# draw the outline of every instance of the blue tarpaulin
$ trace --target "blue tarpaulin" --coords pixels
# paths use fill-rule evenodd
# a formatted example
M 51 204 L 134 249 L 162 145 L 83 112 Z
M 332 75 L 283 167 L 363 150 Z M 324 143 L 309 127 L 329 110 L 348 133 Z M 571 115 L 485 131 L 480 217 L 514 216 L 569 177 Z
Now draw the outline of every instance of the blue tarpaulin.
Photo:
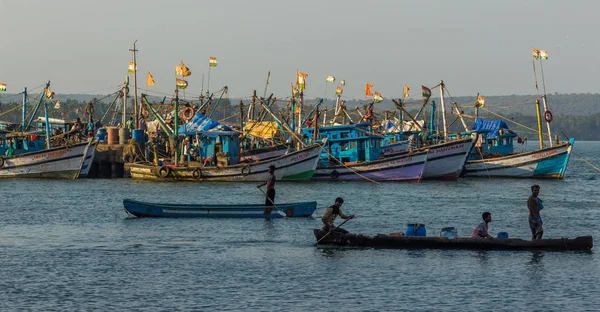
M 230 131 L 231 128 L 216 121 L 209 118 L 202 114 L 197 112 L 191 120 L 185 124 L 179 127 L 179 133 L 191 135 L 197 132 L 211 130 L 213 129 L 218 130 Z
M 505 133 L 516 134 L 508 128 L 508 126 L 504 120 L 488 120 L 480 118 L 477 118 L 474 124 L 472 129 L 473 131 L 482 132 L 489 131 L 486 137 L 489 139 L 493 139 L 499 135 L 499 130 L 501 130 Z

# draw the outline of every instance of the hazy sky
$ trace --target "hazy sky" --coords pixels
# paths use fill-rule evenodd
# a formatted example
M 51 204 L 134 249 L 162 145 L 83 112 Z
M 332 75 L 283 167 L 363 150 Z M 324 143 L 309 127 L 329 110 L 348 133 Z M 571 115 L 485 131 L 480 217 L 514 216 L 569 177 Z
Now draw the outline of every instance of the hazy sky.
M 364 86 L 367 81 L 386 98 L 401 97 L 403 84 L 411 85 L 411 96 L 419 97 L 421 84 L 431 87 L 443 79 L 452 95 L 487 95 L 534 94 L 531 47 L 547 50 L 550 58 L 543 64 L 548 93 L 597 93 L 599 65 L 597 35 L 600 28 L 600 1 L 530 1 L 526 0 L 494 1 L 391 1 L 270 0 L 168 1 L 0 0 L 1 47 L 0 52 L 0 82 L 7 84 L 9 93 L 20 92 L 25 85 L 31 88 L 50 80 L 55 93 L 112 93 L 125 80 L 133 42 L 137 39 L 138 57 L 138 85 L 151 94 L 172 94 L 175 87 L 174 68 L 182 59 L 191 70 L 187 94 L 200 94 L 203 73 L 206 89 L 209 56 L 218 57 L 218 67 L 211 69 L 210 91 L 228 85 L 230 97 L 249 97 L 255 88 L 262 95 L 267 71 L 272 71 L 268 92 L 278 97 L 288 96 L 297 69 L 308 74 L 306 97 L 324 97 L 327 75 L 346 80 L 344 96 L 351 98 L 364 98 Z M 147 70 L 152 72 L 157 85 L 146 88 L 145 81 Z M 327 96 L 333 98 L 335 84 L 328 84 Z

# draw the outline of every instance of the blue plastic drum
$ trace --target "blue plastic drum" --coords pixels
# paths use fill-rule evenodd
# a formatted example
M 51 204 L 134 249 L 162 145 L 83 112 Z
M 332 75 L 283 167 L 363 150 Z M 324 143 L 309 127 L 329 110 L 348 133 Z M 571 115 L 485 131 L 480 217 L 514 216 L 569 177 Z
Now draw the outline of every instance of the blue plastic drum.
M 426 236 L 426 231 L 425 224 L 407 224 L 406 236 Z

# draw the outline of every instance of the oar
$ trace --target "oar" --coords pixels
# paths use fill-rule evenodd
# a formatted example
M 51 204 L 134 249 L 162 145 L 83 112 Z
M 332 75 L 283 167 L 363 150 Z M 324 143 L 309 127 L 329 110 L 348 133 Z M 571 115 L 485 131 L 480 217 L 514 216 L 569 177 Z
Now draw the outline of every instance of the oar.
M 258 187 L 258 188 L 273 205 L 279 214 L 285 217 L 287 217 L 287 215 L 281 211 L 273 201 L 272 199 L 268 197 L 266 193 L 261 189 L 263 188 Z
M 347 222 L 352 219 L 354 218 L 352 217 L 347 219 L 346 220 L 332 230 L 331 230 L 317 241 L 314 245 L 318 245 L 320 241 L 321 241 L 331 233 L 338 229 L 340 227 Z

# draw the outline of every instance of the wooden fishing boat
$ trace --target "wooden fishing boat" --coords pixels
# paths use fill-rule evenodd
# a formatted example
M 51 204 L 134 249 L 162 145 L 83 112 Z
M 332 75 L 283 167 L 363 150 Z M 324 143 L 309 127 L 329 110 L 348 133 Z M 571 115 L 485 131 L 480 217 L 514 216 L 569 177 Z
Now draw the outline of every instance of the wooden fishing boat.
M 267 180 L 269 167 L 272 165 L 276 166 L 275 174 L 277 181 L 298 181 L 309 180 L 314 174 L 323 147 L 317 144 L 301 150 L 280 157 L 258 162 L 244 164 L 240 163 L 234 165 L 218 166 L 159 166 L 136 163 L 127 163 L 125 168 L 130 171 L 132 179 L 137 180 L 168 181 L 218 181 L 241 182 L 258 182 Z
M 12 156 L 4 156 L 0 157 L 0 178 L 44 178 L 67 179 L 74 179 L 80 177 L 85 177 L 89 172 L 97 146 L 95 141 L 90 139 L 88 142 L 78 143 L 71 146 L 67 145 L 55 147 L 48 149 L 43 149 L 32 152 L 19 154 Z
M 127 212 L 137 217 L 154 217 L 177 218 L 185 217 L 214 218 L 271 218 L 294 217 L 311 217 L 315 210 L 317 205 L 316 201 L 308 202 L 286 203 L 278 204 L 274 207 L 267 206 L 260 204 L 213 205 L 199 204 L 179 204 L 151 203 L 127 199 L 123 199 L 123 204 Z
M 320 229 L 314 229 L 314 235 L 320 245 L 330 245 L 364 247 L 398 249 L 459 249 L 482 250 L 551 250 L 558 251 L 591 250 L 593 246 L 593 240 L 592 236 L 580 236 L 573 239 L 566 238 L 533 240 L 512 239 L 492 238 L 494 239 L 480 238 L 455 238 L 451 239 L 446 237 L 422 237 L 378 234 L 374 236 L 367 236 L 360 234 L 345 234 L 333 232 L 326 236 L 328 232 Z
M 479 151 L 474 149 L 465 165 L 466 177 L 498 177 L 563 179 L 575 139 L 550 147 L 537 149 L 533 151 L 515 152 L 513 141 L 518 135 L 510 130 L 503 120 L 489 120 L 477 119 L 474 128 L 480 138 L 479 142 L 488 142 L 478 147 Z
M 349 181 L 356 180 L 363 180 L 366 178 L 376 181 L 408 181 L 417 182 L 421 180 L 427 161 L 428 151 L 425 150 L 412 153 L 407 153 L 395 156 L 372 161 L 351 163 L 353 162 L 347 162 L 342 165 L 330 165 L 317 168 L 312 180 L 345 180 Z

